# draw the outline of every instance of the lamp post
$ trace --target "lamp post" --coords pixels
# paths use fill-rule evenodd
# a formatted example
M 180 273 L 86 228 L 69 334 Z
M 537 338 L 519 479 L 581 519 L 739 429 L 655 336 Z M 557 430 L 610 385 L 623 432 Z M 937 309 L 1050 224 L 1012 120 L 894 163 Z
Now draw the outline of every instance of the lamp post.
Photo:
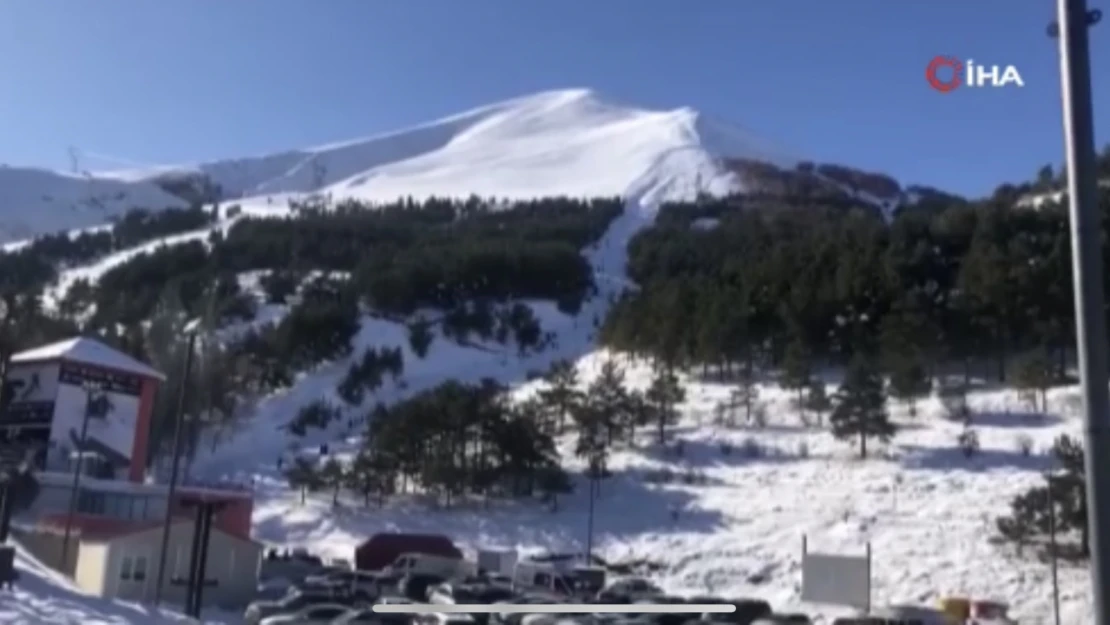
M 185 417 L 185 401 L 193 360 L 199 320 L 193 320 L 185 326 L 184 331 L 187 336 L 187 345 L 182 376 L 179 386 L 173 433 L 171 474 L 167 491 L 166 508 L 157 570 L 154 601 L 155 606 L 159 605 L 162 596 L 173 511 L 173 503 L 176 491 L 180 462 L 182 435 Z
M 72 530 L 73 519 L 76 509 L 84 454 L 87 441 L 87 431 L 92 409 L 92 401 L 95 393 L 103 387 L 100 383 L 87 380 L 81 384 L 86 394 L 86 400 L 76 456 L 77 460 L 75 464 L 67 515 L 66 514 L 59 566 L 59 570 L 65 572 Z
M 1110 394 L 1108 390 L 1107 338 L 1102 268 L 1101 231 L 1098 197 L 1092 106 L 1088 28 L 1102 19 L 1100 10 L 1088 10 L 1086 0 L 1057 0 L 1057 21 L 1049 29 L 1049 35 L 1058 38 L 1059 46 L 1063 124 L 1065 142 L 1075 304 L 1077 347 L 1086 434 L 1086 492 L 1090 535 L 1092 599 L 1095 625 L 1110 625 L 1110 595 L 1105 592 L 1106 584 L 1110 583 L 1110 482 L 1110 448 Z

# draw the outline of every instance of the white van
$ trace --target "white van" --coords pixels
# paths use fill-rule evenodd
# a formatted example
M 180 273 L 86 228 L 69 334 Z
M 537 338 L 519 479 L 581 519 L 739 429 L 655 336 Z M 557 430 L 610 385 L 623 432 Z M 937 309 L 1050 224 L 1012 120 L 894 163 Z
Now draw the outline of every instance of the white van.
M 479 573 L 492 574 L 500 574 L 511 576 L 514 569 L 520 559 L 517 551 L 509 549 L 498 550 L 492 549 L 478 550 L 477 557 L 477 566 Z
M 596 593 L 600 586 L 604 585 L 605 571 L 597 567 L 557 565 L 545 562 L 521 561 L 514 568 L 512 582 L 513 590 L 526 592 L 530 591 L 554 594 L 561 597 L 570 597 Z

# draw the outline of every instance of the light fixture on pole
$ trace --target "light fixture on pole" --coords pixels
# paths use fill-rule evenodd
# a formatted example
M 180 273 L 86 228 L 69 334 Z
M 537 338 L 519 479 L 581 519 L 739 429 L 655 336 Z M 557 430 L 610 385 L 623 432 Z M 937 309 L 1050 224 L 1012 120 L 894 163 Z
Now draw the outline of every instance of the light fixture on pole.
M 187 323 L 184 329 L 187 339 L 183 370 L 179 385 L 173 432 L 171 474 L 167 491 L 166 506 L 155 587 L 154 603 L 155 607 L 160 603 L 162 595 L 173 512 L 173 506 L 176 490 L 180 465 L 181 445 L 185 416 L 185 401 L 193 360 L 197 335 L 200 324 L 198 318 Z
M 76 510 L 81 476 L 87 443 L 88 424 L 93 410 L 93 401 L 96 395 L 102 388 L 102 383 L 86 380 L 81 384 L 86 394 L 86 400 L 82 422 L 76 453 L 76 461 L 73 465 L 73 477 L 67 514 L 65 520 L 59 566 L 59 570 L 65 572 L 71 537 L 73 521 Z
M 1107 387 L 1108 372 L 1101 240 L 1101 219 L 1099 211 L 1092 106 L 1088 28 L 1102 19 L 1100 10 L 1088 10 L 1086 0 L 1057 0 L 1057 22 L 1049 27 L 1049 35 L 1059 39 L 1063 121 L 1067 166 L 1067 190 L 1069 203 L 1078 359 L 1086 434 L 1085 465 L 1088 518 L 1090 536 L 1093 625 L 1110 625 L 1110 596 L 1104 591 L 1110 580 L 1110 482 L 1110 394 Z

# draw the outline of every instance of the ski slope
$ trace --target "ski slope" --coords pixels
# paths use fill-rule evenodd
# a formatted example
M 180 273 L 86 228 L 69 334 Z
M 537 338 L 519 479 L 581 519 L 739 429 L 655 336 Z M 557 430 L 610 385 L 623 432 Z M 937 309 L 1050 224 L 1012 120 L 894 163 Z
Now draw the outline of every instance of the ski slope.
M 108 222 L 113 217 L 135 208 L 161 209 L 186 206 L 182 200 L 167 193 L 150 181 L 128 182 L 101 177 L 70 174 L 41 169 L 0 165 L 0 243 L 11 242 L 43 234 L 51 234 L 61 231 L 92 227 Z
M 617 103 L 586 89 L 570 89 L 538 93 L 489 105 L 407 129 L 363 139 L 257 157 L 218 161 L 175 168 L 171 166 L 96 173 L 98 177 L 135 183 L 173 176 L 206 175 L 233 197 L 248 198 L 315 192 L 372 201 L 391 201 L 404 196 L 470 196 L 524 198 L 559 195 L 580 196 L 615 196 L 651 188 L 668 188 L 671 195 L 688 194 L 686 187 L 721 193 L 733 189 L 736 181 L 715 162 L 722 156 L 764 159 L 775 163 L 793 163 L 784 151 L 749 133 L 686 108 L 669 111 L 653 111 Z

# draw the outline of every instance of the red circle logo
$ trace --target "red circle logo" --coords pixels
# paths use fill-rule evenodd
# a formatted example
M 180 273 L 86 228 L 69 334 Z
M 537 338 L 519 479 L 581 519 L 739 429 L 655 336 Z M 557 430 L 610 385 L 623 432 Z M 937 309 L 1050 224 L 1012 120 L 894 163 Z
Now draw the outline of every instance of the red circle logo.
M 953 57 L 941 55 L 933 58 L 926 67 L 925 76 L 931 87 L 935 90 L 942 93 L 947 93 L 952 91 L 961 85 L 961 74 L 963 67 L 962 62 Z M 939 76 L 941 68 L 951 68 L 951 77 L 946 80 Z

